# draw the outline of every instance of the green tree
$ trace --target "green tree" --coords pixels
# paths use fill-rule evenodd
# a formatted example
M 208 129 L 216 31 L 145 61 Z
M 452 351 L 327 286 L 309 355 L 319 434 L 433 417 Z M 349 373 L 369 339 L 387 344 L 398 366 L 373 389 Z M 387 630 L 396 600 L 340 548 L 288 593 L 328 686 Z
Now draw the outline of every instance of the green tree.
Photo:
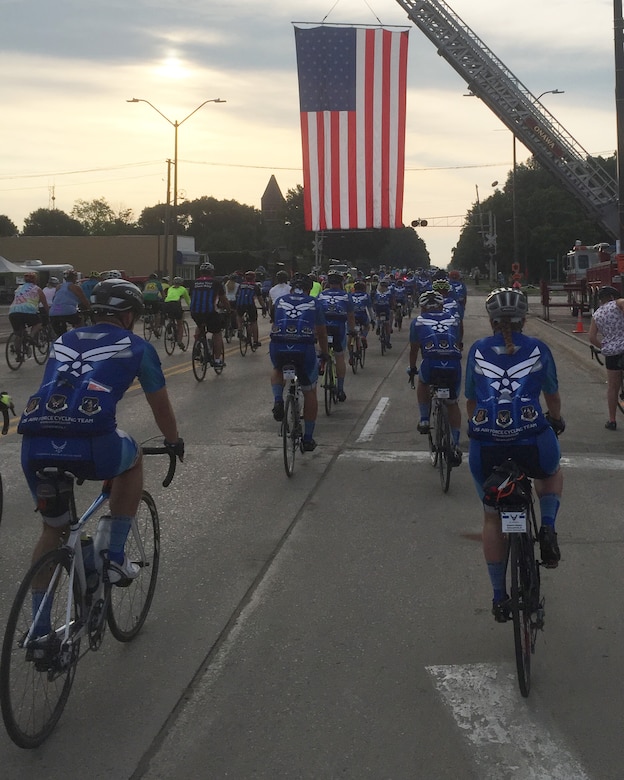
M 218 200 L 212 197 L 204 197 L 178 204 L 178 236 L 187 233 L 195 237 L 196 247 L 203 251 L 257 251 L 265 249 L 264 232 L 260 211 L 253 207 L 241 204 L 234 200 Z
M 83 226 L 87 235 L 121 235 L 134 232 L 136 227 L 134 223 L 133 213 L 131 209 L 121 209 L 117 214 L 104 197 L 89 201 L 81 200 L 76 201 L 71 212 L 71 216 L 79 221 Z
M 11 221 L 9 217 L 4 215 L 0 215 L 0 236 L 7 237 L 13 236 L 18 234 L 18 229 L 16 225 Z
M 78 236 L 85 235 L 84 225 L 61 210 L 40 208 L 34 211 L 25 219 L 24 226 L 23 235 L 28 236 Z

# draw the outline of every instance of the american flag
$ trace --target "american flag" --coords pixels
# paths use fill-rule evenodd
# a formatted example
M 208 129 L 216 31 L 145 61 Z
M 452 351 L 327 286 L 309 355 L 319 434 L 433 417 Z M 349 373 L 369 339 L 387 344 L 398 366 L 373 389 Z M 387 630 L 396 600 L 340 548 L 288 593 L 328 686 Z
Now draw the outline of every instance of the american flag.
M 302 133 L 305 225 L 307 231 L 402 227 L 405 141 L 406 87 L 408 32 L 378 28 L 320 26 L 311 28 L 295 28 Z

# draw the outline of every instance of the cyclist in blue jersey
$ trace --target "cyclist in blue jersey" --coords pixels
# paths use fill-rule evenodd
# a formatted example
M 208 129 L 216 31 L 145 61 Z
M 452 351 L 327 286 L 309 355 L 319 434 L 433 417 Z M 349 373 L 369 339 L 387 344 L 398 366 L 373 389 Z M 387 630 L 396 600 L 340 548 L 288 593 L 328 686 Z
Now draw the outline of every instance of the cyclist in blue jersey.
M 463 320 L 459 305 L 453 294 L 449 280 L 446 278 L 437 278 L 432 281 L 432 290 L 440 293 L 443 297 L 443 307 L 446 313 L 457 318 L 459 328 L 460 342 L 463 342 Z
M 214 360 L 216 365 L 223 365 L 223 356 L 224 352 L 222 330 L 229 315 L 230 305 L 225 289 L 221 281 L 214 279 L 214 265 L 209 262 L 204 262 L 199 269 L 200 274 L 195 281 L 191 296 L 190 310 L 192 318 L 196 324 L 195 341 L 203 335 L 205 329 L 212 334 Z
M 422 434 L 429 434 L 430 385 L 444 386 L 450 388 L 450 397 L 447 404 L 449 421 L 453 438 L 453 466 L 459 466 L 463 458 L 459 445 L 461 422 L 461 414 L 458 403 L 461 381 L 461 360 L 462 354 L 459 339 L 459 324 L 457 318 L 443 310 L 443 296 L 434 290 L 421 294 L 419 301 L 422 313 L 410 323 L 410 364 L 408 372 L 411 378 L 418 374 L 417 395 L 420 419 L 416 429 Z M 423 356 L 419 372 L 416 366 L 419 353 Z
M 121 279 L 109 279 L 98 284 L 91 295 L 91 307 L 96 321 L 95 325 L 75 329 L 63 335 L 52 345 L 41 386 L 30 398 L 20 419 L 18 433 L 23 434 L 22 466 L 31 492 L 36 501 L 38 484 L 37 471 L 50 466 L 66 469 L 79 478 L 90 480 L 113 479 L 109 503 L 111 515 L 100 519 L 97 535 L 106 539 L 109 552 L 111 582 L 121 582 L 138 576 L 138 567 L 124 557 L 124 544 L 140 502 L 143 484 L 141 451 L 136 441 L 117 427 L 116 406 L 137 377 L 167 445 L 182 459 L 184 450 L 168 395 L 159 359 L 153 346 L 131 332 L 143 309 L 142 293 L 136 285 Z M 67 532 L 67 512 L 56 517 L 44 517 L 42 532 L 33 554 L 33 561 L 57 547 Z
M 270 356 L 272 363 L 271 383 L 274 400 L 272 412 L 275 420 L 282 421 L 284 416 L 284 404 L 283 397 L 284 383 L 282 369 L 284 365 L 292 363 L 295 367 L 304 397 L 304 426 L 303 447 L 304 451 L 312 451 L 317 447 L 313 436 L 318 410 L 316 386 L 318 375 L 318 362 L 315 344 L 318 341 L 322 356 L 326 357 L 327 349 L 327 332 L 323 308 L 318 299 L 310 295 L 313 283 L 311 277 L 300 274 L 294 278 L 291 292 L 280 296 L 275 302 L 273 313 L 273 324 L 271 330 Z
M 256 348 L 262 346 L 259 340 L 258 327 L 258 308 L 263 308 L 263 300 L 260 286 L 256 281 L 256 275 L 254 271 L 247 271 L 237 291 L 236 302 L 236 308 L 238 320 L 239 338 L 242 336 L 243 316 L 247 312 L 251 326 L 251 336 L 254 342 Z
M 328 287 L 320 293 L 318 298 L 322 305 L 327 323 L 327 329 L 328 335 L 332 336 L 332 343 L 336 359 L 337 391 L 337 400 L 343 402 L 347 399 L 344 389 L 346 370 L 345 351 L 347 347 L 347 333 L 353 336 L 355 329 L 354 307 L 350 294 L 343 289 L 343 276 L 339 273 L 333 272 L 328 274 Z
M 457 302 L 460 310 L 460 316 L 463 318 L 465 310 L 467 298 L 467 288 L 465 283 L 463 282 L 460 271 L 454 269 L 449 272 L 449 281 L 451 288 L 452 295 Z
M 366 291 L 366 284 L 363 280 L 359 280 L 354 283 L 354 290 L 351 296 L 354 309 L 354 317 L 355 325 L 361 326 L 361 332 L 362 346 L 367 349 L 367 338 L 369 330 L 369 324 L 374 318 L 374 314 L 370 295 Z
M 526 296 L 518 290 L 503 288 L 491 292 L 486 300 L 486 308 L 494 334 L 475 342 L 470 349 L 467 361 L 465 389 L 469 425 L 470 451 L 469 456 L 470 468 L 479 497 L 484 498 L 483 484 L 494 468 L 511 457 L 528 476 L 533 478 L 540 506 L 541 525 L 538 537 L 542 562 L 548 569 L 557 567 L 560 557 L 555 524 L 563 487 L 563 477 L 560 468 L 560 450 L 556 435 L 564 431 L 556 368 L 550 349 L 543 342 L 522 333 L 528 306 Z M 506 544 L 498 514 L 494 509 L 484 504 L 483 549 L 493 589 L 493 613 L 497 622 L 506 622 L 509 613 L 504 583 L 505 575 Z M 542 393 L 547 410 L 545 415 L 539 402 Z
M 393 346 L 390 342 L 391 326 L 391 316 L 394 306 L 394 297 L 388 281 L 386 278 L 379 281 L 376 291 L 371 295 L 375 317 L 377 321 L 377 333 L 381 327 L 379 320 L 380 315 L 385 318 L 385 322 L 382 323 L 386 330 L 386 345 L 390 350 Z

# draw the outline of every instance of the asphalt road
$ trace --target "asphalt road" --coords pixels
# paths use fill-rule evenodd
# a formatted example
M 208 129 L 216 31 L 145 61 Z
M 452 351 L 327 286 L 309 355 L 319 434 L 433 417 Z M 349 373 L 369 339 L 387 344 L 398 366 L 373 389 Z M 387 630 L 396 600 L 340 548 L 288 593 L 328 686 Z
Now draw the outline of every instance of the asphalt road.
M 558 531 L 563 559 L 558 570 L 543 573 L 547 628 L 538 640 L 530 699 L 521 698 L 514 676 L 512 626 L 495 624 L 489 612 L 490 588 L 479 545 L 480 509 L 466 464 L 453 471 L 450 492 L 444 496 L 425 449 L 427 440 L 416 432 L 416 399 L 407 382 L 407 331 L 395 334 L 393 350 L 382 358 L 373 338 L 365 371 L 347 377 L 347 400 L 329 419 L 320 411 L 315 452 L 299 458 L 292 480 L 285 476 L 277 424 L 272 420 L 266 344 L 256 355 L 229 354 L 224 375 L 195 382 L 187 355 L 162 356 L 188 454 L 170 489 L 159 486 L 163 465 L 150 458 L 146 481 L 158 504 L 163 536 L 161 572 L 152 610 L 140 637 L 125 647 L 108 635 L 102 649 L 82 660 L 67 708 L 53 736 L 38 750 L 26 752 L 14 747 L 0 727 L 1 776 L 9 778 L 186 780 L 192 778 L 351 778 L 439 780 L 521 778 L 613 780 L 621 777 L 624 726 L 622 524 L 618 475 L 624 464 L 624 430 L 605 432 L 604 369 L 591 362 L 583 334 L 572 335 L 572 320 L 555 328 L 531 317 L 526 330 L 547 339 L 556 356 L 568 427 L 561 440 L 566 478 Z M 0 442 L 6 507 L 0 530 L 0 623 L 2 627 L 38 531 L 19 466 L 19 442 L 14 430 Z M 156 432 L 140 390 L 131 390 L 120 409 L 120 424 L 143 440 Z M 5 386 L 20 408 L 43 371 L 30 361 L 15 375 L 1 368 Z M 488 332 L 480 298 L 473 298 L 466 315 L 466 343 Z M 86 485 L 80 492 L 81 507 L 95 488 Z

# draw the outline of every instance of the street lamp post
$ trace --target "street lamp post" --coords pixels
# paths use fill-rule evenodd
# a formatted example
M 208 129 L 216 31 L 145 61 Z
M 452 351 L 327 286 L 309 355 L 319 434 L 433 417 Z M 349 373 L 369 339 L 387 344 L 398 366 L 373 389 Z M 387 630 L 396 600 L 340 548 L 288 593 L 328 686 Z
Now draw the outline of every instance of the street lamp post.
M 173 274 L 177 252 L 177 228 L 178 176 L 178 128 L 205 105 L 209 103 L 225 103 L 226 101 L 219 98 L 206 100 L 189 113 L 183 120 L 179 121 L 170 119 L 161 111 L 149 101 L 145 99 L 132 98 L 125 101 L 131 103 L 138 103 L 142 102 L 147 104 L 165 119 L 168 123 L 174 127 L 174 172 L 173 213 L 172 248 L 171 269 Z M 167 275 L 167 247 L 165 244 L 164 263 L 164 275 Z M 166 236 L 168 233 L 168 224 L 166 227 Z M 167 207 L 169 202 L 169 196 L 167 199 Z

